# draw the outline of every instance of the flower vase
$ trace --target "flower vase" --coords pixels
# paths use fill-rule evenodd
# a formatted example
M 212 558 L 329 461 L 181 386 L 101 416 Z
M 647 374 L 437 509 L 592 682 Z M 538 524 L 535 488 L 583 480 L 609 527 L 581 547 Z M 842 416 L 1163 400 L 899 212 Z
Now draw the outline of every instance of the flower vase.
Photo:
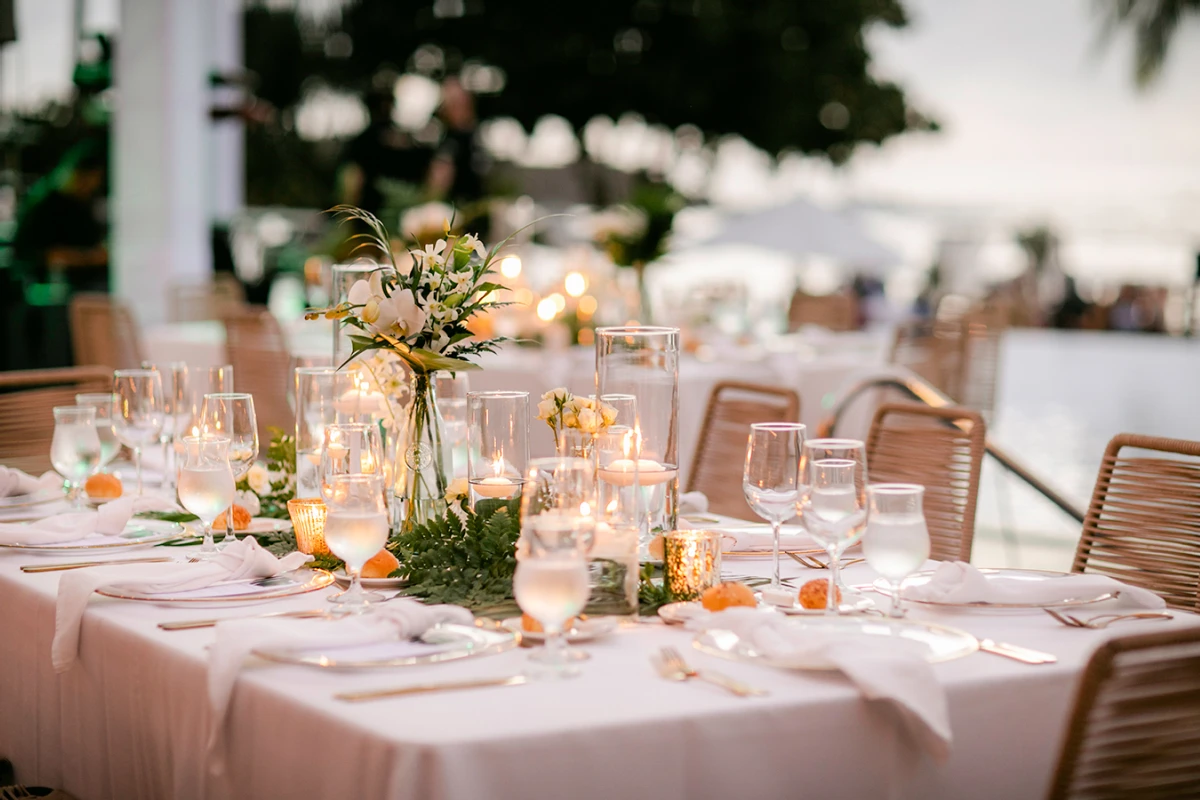
M 431 374 L 414 372 L 410 381 L 410 401 L 398 438 L 394 486 L 396 497 L 400 531 L 404 533 L 443 515 L 446 510 L 445 494 L 451 479 L 451 443 L 446 433 L 444 420 L 438 410 L 435 383 Z
M 564 428 L 557 434 L 557 454 L 561 457 L 571 457 L 582 458 L 592 462 L 595 446 L 595 434 L 585 432 L 577 428 Z

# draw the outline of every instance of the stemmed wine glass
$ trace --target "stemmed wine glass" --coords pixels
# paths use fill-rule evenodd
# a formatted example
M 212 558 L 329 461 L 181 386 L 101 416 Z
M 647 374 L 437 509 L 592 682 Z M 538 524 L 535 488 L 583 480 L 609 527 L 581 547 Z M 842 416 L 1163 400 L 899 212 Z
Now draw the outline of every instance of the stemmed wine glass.
M 932 550 L 922 506 L 925 487 L 913 484 L 875 484 L 867 487 L 869 509 L 867 526 L 863 541 L 863 550 L 868 564 L 888 583 L 891 593 L 889 616 L 896 618 L 903 617 L 901 590 L 903 581 L 923 566 Z
M 180 436 L 190 435 L 195 436 L 201 434 L 202 416 L 205 395 L 234 392 L 233 368 L 230 364 L 207 368 L 189 369 L 185 401 L 182 407 L 177 410 L 175 420 L 175 435 Z
M 111 418 L 115 395 L 108 393 L 82 393 L 75 396 L 76 404 L 80 406 L 89 406 L 95 408 L 95 429 L 99 439 L 101 449 L 100 460 L 98 469 L 103 469 L 115 458 L 119 451 L 121 445 L 117 440 L 113 428 Z
M 161 375 L 156 371 L 139 369 L 117 370 L 114 374 L 114 397 L 112 415 L 113 429 L 118 439 L 133 450 L 137 484 L 137 492 L 139 496 L 143 493 L 142 448 L 156 441 L 165 423 L 165 418 Z
M 805 443 L 802 464 L 806 476 L 800 504 L 807 530 L 816 541 L 824 546 L 828 555 L 830 574 L 826 613 L 838 614 L 837 594 L 839 590 L 840 558 L 845 549 L 861 538 L 866 526 L 866 467 L 863 443 L 857 440 L 839 439 L 815 439 Z
M 327 498 L 333 487 L 335 477 L 342 475 L 367 474 L 378 475 L 381 480 L 385 479 L 382 439 L 378 426 L 364 423 L 336 423 L 325 426 L 323 447 L 321 453 L 319 477 L 322 495 Z
M 236 483 L 248 473 L 258 454 L 259 448 L 257 425 L 252 395 L 244 393 L 216 393 L 205 395 L 201 413 L 200 433 L 229 437 L 228 461 Z M 222 548 L 236 541 L 233 531 L 233 515 L 232 508 L 227 516 L 226 535 L 217 547 Z
M 68 487 L 68 500 L 72 507 L 81 507 L 80 495 L 83 482 L 99 468 L 101 457 L 101 444 L 95 427 L 96 409 L 89 406 L 62 406 L 52 408 L 55 424 L 51 446 L 51 462 L 57 472 L 66 480 Z
M 345 592 L 328 598 L 329 602 L 340 604 L 345 612 L 362 613 L 368 610 L 370 603 L 382 601 L 382 597 L 375 593 L 364 592 L 361 585 L 361 571 L 364 565 L 382 549 L 387 541 L 390 525 L 383 491 L 384 479 L 382 474 L 339 474 L 332 477 L 326 495 L 327 513 L 324 530 L 325 541 L 332 553 L 344 561 L 351 583 Z
M 595 528 L 590 509 L 595 497 L 591 463 L 587 459 L 554 457 L 530 460 L 522 493 L 522 534 L 513 586 L 514 596 L 521 610 L 540 623 L 545 633 L 544 647 L 531 653 L 530 660 L 545 668 L 531 670 L 531 676 L 539 678 L 566 678 L 579 676 L 580 671 L 572 662 L 588 659 L 587 653 L 567 648 L 563 636 L 564 623 L 584 610 L 589 596 L 589 580 L 586 553 L 592 543 Z
M 753 511 L 771 524 L 773 541 L 773 570 L 771 590 L 781 592 L 780 563 L 780 546 L 781 524 L 794 516 L 801 493 L 800 462 L 806 426 L 798 423 L 771 422 L 752 424 L 746 451 L 743 480 L 744 496 Z
M 203 542 L 197 555 L 202 558 L 210 558 L 219 553 L 213 541 L 212 522 L 232 504 L 236 491 L 234 478 L 229 461 L 229 448 L 231 441 L 228 436 L 199 435 L 182 437 L 183 461 L 179 476 L 178 489 L 179 499 L 184 508 L 199 517 L 203 526 Z
M 160 364 L 142 361 L 142 368 L 157 371 L 162 378 L 165 421 L 159 439 L 162 450 L 162 467 L 164 475 L 163 487 L 169 492 L 176 475 L 176 468 L 172 458 L 174 451 L 173 441 L 176 435 L 180 417 L 188 405 L 188 365 L 184 362 L 167 362 Z

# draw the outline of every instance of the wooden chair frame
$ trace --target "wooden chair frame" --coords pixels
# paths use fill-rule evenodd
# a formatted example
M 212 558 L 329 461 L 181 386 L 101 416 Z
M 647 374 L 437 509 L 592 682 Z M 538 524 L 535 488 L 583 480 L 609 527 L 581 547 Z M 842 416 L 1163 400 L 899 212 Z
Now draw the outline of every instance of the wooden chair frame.
M 0 372 L 0 463 L 36 474 L 50 469 L 50 449 L 54 426 L 52 407 L 60 405 L 75 405 L 75 394 L 93 392 L 111 392 L 113 371 L 107 367 L 88 366 L 71 368 Z

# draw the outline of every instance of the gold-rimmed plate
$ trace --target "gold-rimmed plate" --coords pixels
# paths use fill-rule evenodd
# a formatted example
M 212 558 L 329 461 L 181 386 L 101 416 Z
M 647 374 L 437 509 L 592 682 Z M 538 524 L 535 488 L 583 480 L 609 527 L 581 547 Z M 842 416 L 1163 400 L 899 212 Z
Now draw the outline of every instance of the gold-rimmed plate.
M 1110 591 L 1077 595 L 1064 589 L 1061 599 L 1042 602 L 935 601 L 914 598 L 905 593 L 912 588 L 927 584 L 936 573 L 932 570 L 917 572 L 905 580 L 901 595 L 904 602 L 935 608 L 977 611 L 1015 612 L 1088 605 L 1116 598 L 1119 592 Z M 1009 568 L 980 568 L 979 572 L 987 579 L 1002 579 L 1006 581 L 1027 581 L 1032 587 L 1036 584 L 1072 578 L 1075 573 Z M 885 580 L 879 578 L 871 585 L 876 591 L 889 597 L 893 593 Z
M 887 647 L 890 642 L 896 647 L 911 648 L 922 653 L 926 661 L 933 663 L 952 660 L 972 654 L 979 649 L 978 640 L 970 634 L 953 628 L 929 623 L 862 616 L 838 616 L 834 617 L 788 617 L 784 623 L 790 635 L 836 638 L 848 641 L 871 641 Z M 698 634 L 693 641 L 693 646 L 702 652 L 732 660 L 742 661 L 780 668 L 825 671 L 838 669 L 819 648 L 814 648 L 808 653 L 798 652 L 787 658 L 773 657 L 757 650 L 753 644 L 732 631 L 713 628 Z
M 303 568 L 269 578 L 224 582 L 201 589 L 155 593 L 145 592 L 117 585 L 103 586 L 97 589 L 97 593 L 107 597 L 134 601 L 186 606 L 220 606 L 244 603 L 255 603 L 303 594 L 325 588 L 333 583 L 333 576 L 326 570 Z
M 366 669 L 431 664 L 497 654 L 514 648 L 520 643 L 520 636 L 487 620 L 478 620 L 474 626 L 446 623 L 437 625 L 416 640 L 381 643 L 349 647 L 271 648 L 256 649 L 252 652 L 259 657 L 272 662 L 339 670 Z M 320 621 L 312 624 L 338 624 L 334 621 Z
M 0 544 L 0 548 L 4 548 L 50 555 L 68 555 L 91 554 L 125 551 L 147 547 L 178 537 L 184 530 L 183 526 L 177 523 L 158 520 L 139 519 L 130 521 L 120 535 L 98 535 L 72 541 L 52 544 L 15 543 L 7 544 Z
M 66 495 L 64 489 L 60 486 L 40 488 L 31 493 L 0 497 L 0 513 L 5 512 L 11 509 L 24 508 L 63 499 Z
M 619 619 L 608 615 L 575 620 L 570 627 L 563 631 L 565 641 L 572 643 L 586 642 L 606 636 L 616 631 L 619 626 Z M 524 629 L 521 617 L 512 617 L 502 621 L 501 625 L 506 629 L 518 634 L 529 642 L 537 644 L 545 641 L 545 633 L 538 631 L 528 631 Z

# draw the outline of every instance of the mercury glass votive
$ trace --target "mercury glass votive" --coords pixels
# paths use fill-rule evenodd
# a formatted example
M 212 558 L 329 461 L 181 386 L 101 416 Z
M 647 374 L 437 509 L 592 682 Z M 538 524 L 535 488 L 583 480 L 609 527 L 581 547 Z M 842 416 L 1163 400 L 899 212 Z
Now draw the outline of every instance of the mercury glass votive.
M 705 590 L 721 583 L 721 560 L 722 536 L 719 532 L 698 530 L 671 531 L 664 535 L 664 583 L 673 601 L 696 600 Z
M 472 506 L 481 499 L 495 499 L 508 500 L 520 494 L 528 461 L 529 397 L 528 392 L 491 391 L 487 392 L 468 392 L 467 397 L 468 435 L 468 481 Z
M 319 498 L 294 498 L 288 501 L 288 508 L 299 550 L 307 554 L 324 554 L 330 552 L 324 537 L 324 530 L 327 508 L 323 500 Z

